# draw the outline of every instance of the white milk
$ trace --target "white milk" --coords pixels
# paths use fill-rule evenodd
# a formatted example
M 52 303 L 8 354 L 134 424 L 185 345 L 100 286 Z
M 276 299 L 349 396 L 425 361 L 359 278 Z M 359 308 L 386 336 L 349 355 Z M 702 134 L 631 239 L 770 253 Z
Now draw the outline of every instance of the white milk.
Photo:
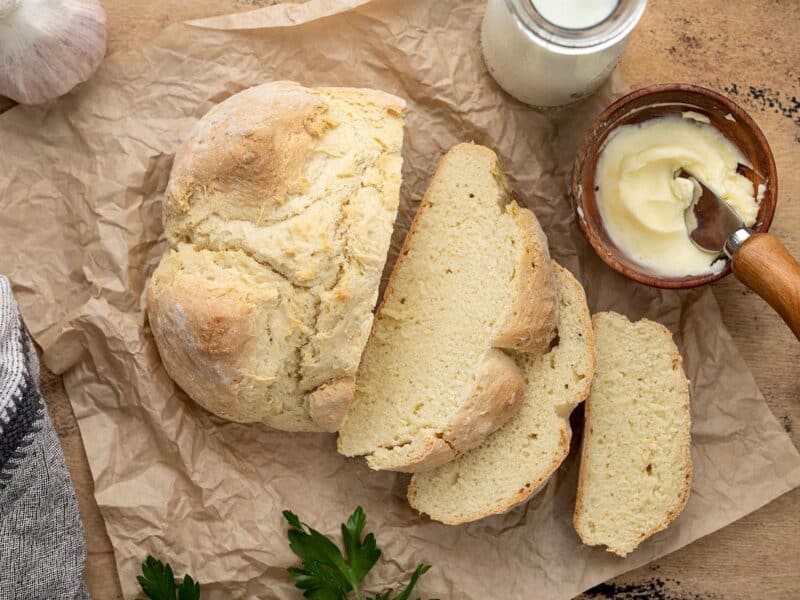
M 619 4 L 619 0 L 530 0 L 534 7 L 546 20 L 560 27 L 571 29 L 584 29 L 598 24 L 608 18 Z
M 556 106 L 573 102 L 592 93 L 612 72 L 624 49 L 630 34 L 644 12 L 647 0 L 488 0 L 481 33 L 482 52 L 489 71 L 501 87 L 521 101 L 536 106 Z

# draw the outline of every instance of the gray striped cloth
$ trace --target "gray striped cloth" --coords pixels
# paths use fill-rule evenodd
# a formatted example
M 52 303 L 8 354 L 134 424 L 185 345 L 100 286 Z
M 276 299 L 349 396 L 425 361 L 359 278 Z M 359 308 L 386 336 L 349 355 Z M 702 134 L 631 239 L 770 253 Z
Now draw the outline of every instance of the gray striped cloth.
M 86 553 L 83 529 L 75 495 L 59 442 L 39 390 L 39 367 L 36 353 L 20 316 L 7 279 L 0 275 L 0 600 L 60 600 L 89 599 L 83 579 Z

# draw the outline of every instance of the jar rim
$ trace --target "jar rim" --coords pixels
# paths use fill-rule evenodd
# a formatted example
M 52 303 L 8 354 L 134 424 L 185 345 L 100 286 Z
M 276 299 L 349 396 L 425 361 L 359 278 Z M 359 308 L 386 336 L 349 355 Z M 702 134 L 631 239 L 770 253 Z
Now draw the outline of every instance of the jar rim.
M 588 54 L 598 52 L 614 45 L 627 38 L 642 16 L 647 4 L 647 0 L 618 0 L 617 5 L 607 18 L 592 26 L 580 29 L 562 27 L 547 20 L 537 9 L 532 0 L 504 0 L 506 7 L 517 25 L 531 41 L 550 51 L 565 54 Z

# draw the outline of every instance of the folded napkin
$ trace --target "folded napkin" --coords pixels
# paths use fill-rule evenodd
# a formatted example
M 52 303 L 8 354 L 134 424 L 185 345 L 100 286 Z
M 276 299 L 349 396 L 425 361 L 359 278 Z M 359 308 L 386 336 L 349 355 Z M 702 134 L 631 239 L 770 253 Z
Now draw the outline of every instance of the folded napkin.
M 73 487 L 60 445 L 39 389 L 39 368 L 37 356 L 18 311 L 8 280 L 0 275 L 0 597 L 4 600 L 68 600 L 89 598 L 83 579 L 86 552 L 83 529 Z

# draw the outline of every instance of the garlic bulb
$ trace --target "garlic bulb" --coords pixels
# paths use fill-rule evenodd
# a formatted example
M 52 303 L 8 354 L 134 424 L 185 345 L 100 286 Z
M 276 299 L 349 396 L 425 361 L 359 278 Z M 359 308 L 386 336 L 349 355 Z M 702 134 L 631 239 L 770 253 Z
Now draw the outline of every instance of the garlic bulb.
M 89 78 L 99 65 L 106 51 L 106 14 L 97 0 L 0 0 L 0 94 L 24 104 L 38 104 L 65 94 L 78 84 Z

